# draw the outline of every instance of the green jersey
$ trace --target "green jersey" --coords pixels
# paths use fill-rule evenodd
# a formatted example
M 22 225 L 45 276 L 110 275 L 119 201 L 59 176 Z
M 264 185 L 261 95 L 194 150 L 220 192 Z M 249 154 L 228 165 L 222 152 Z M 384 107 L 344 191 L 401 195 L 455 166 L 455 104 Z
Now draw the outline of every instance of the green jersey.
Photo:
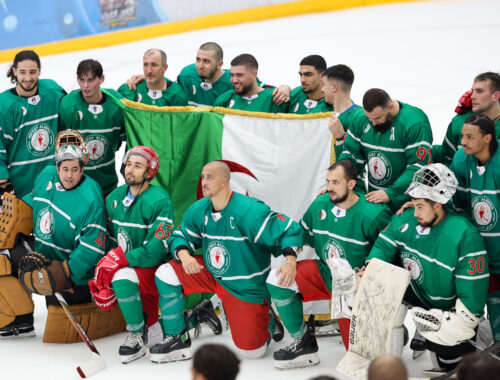
M 487 290 L 489 285 L 489 275 L 488 260 L 483 241 L 480 235 L 470 222 L 465 218 L 456 214 L 451 210 L 446 210 L 447 214 L 445 218 L 434 227 L 421 227 L 413 214 L 414 209 L 408 209 L 400 216 L 394 215 L 387 229 L 381 232 L 367 260 L 378 258 L 387 262 L 392 262 L 395 258 L 399 258 L 404 268 L 408 269 L 411 277 L 410 284 L 414 292 L 426 307 L 447 310 L 454 306 L 458 297 L 473 314 L 483 315 L 486 301 Z
M 128 99 L 134 101 L 145 104 L 162 107 L 163 106 L 188 106 L 188 101 L 181 86 L 180 85 L 165 78 L 168 87 L 164 90 L 151 90 L 147 88 L 147 82 L 143 81 L 138 84 L 135 91 L 130 89 L 126 83 L 119 87 L 118 92 Z
M 183 68 L 177 79 L 177 83 L 181 86 L 188 100 L 189 105 L 194 106 L 213 106 L 214 103 L 217 97 L 223 93 L 233 89 L 229 70 L 222 70 L 223 72 L 221 76 L 216 81 L 209 83 L 204 81 L 198 74 L 195 64 L 191 64 Z
M 450 165 L 456 152 L 461 148 L 461 130 L 466 119 L 474 113 L 470 111 L 464 114 L 457 114 L 452 120 L 448 126 L 445 137 L 441 145 L 434 145 L 432 149 L 432 156 L 433 162 L 443 163 L 447 166 Z M 500 139 L 500 118 L 495 121 L 496 137 Z
M 321 261 L 326 262 L 330 258 L 336 257 L 346 259 L 353 268 L 361 268 L 364 264 L 367 257 L 373 245 L 379 234 L 389 223 L 392 213 L 386 205 L 370 203 L 366 201 L 363 194 L 353 206 L 346 210 L 339 207 L 332 202 L 328 193 L 316 198 L 305 213 L 301 221 L 301 225 L 304 229 L 304 243 L 314 248 Z
M 353 105 L 341 113 L 337 115 L 338 118 L 341 123 L 346 134 L 352 124 L 361 120 L 365 119 L 365 123 L 369 122 L 365 115 L 363 107 L 360 106 L 353 103 Z M 343 151 L 345 139 L 335 142 L 334 148 L 335 152 L 335 157 L 338 159 Z M 360 171 L 359 177 L 360 181 L 363 177 Z
M 85 165 L 85 173 L 99 183 L 105 195 L 110 192 L 118 185 L 118 179 L 115 167 L 115 153 L 119 148 L 122 140 L 125 140 L 125 127 L 123 111 L 110 97 L 103 93 L 101 102 L 97 104 L 89 104 L 83 98 L 80 90 L 76 90 L 62 98 L 59 114 L 61 130 L 68 129 L 74 129 L 83 134 L 86 140 L 89 157 L 89 161 Z M 121 95 L 115 91 L 107 89 L 106 91 L 119 99 Z
M 498 221 L 500 206 L 500 153 L 498 149 L 491 157 L 484 166 L 478 165 L 478 159 L 473 155 L 466 155 L 461 148 L 455 155 L 450 168 L 455 174 L 459 184 L 456 192 L 453 198 L 453 204 L 458 211 L 465 211 L 472 222 L 483 237 L 488 254 L 491 273 L 500 273 L 500 224 Z
M 18 197 L 22 197 L 32 191 L 35 178 L 47 165 L 53 164 L 55 139 L 58 129 L 58 116 L 60 99 L 65 95 L 65 91 L 52 80 L 39 80 L 37 94 L 29 98 L 18 96 L 15 88 L 7 90 L 0 94 L 0 103 L 2 107 L 0 114 L 0 179 L 9 178 Z
M 173 226 L 174 213 L 170 197 L 160 186 L 149 185 L 148 189 L 134 198 L 129 197 L 129 185 L 122 185 L 113 191 L 106 199 L 106 208 L 109 218 L 109 227 L 110 237 L 115 246 L 118 245 L 122 248 L 131 267 L 153 267 L 159 264 L 166 258 L 167 248 L 167 241 Z
M 299 86 L 292 90 L 290 94 L 289 109 L 289 113 L 296 114 L 304 114 L 315 113 L 330 112 L 334 111 L 332 105 L 325 103 L 324 97 L 318 100 L 313 100 L 308 98 L 307 94 L 302 90 L 302 86 Z
M 412 180 L 414 172 L 430 162 L 430 154 L 432 143 L 432 133 L 428 118 L 422 110 L 407 104 L 399 102 L 400 110 L 394 118 L 391 127 L 384 132 L 377 132 L 371 123 L 364 117 L 359 116 L 352 124 L 348 130 L 343 152 L 338 159 L 349 159 L 358 167 L 358 173 L 362 173 L 366 163 L 368 168 L 368 191 L 384 190 L 390 198 L 389 205 L 394 212 L 410 198 L 405 193 Z
M 217 98 L 214 103 L 214 107 L 222 107 L 240 110 L 257 112 L 278 113 L 286 113 L 289 105 L 289 103 L 284 103 L 278 107 L 273 101 L 273 89 L 267 88 L 258 93 L 250 96 L 242 96 L 235 94 L 234 89 L 224 93 Z
M 107 251 L 107 242 L 106 219 L 103 196 L 99 185 L 92 179 L 84 175 L 80 184 L 70 190 L 65 190 L 60 182 L 58 174 L 55 166 L 47 166 L 37 177 L 34 184 L 34 190 L 23 198 L 33 209 L 33 227 L 35 239 L 35 250 L 52 260 L 68 260 L 68 265 L 71 272 L 71 280 L 77 285 L 85 285 L 94 275 L 95 266 Z
M 224 209 L 219 212 L 214 212 L 212 203 L 209 198 L 204 198 L 191 205 L 185 213 L 181 224 L 170 237 L 169 242 L 174 258 L 178 260 L 175 252 L 177 248 L 185 245 L 192 255 L 196 249 L 201 248 L 206 268 L 224 288 L 239 299 L 249 302 L 261 304 L 268 298 L 266 279 L 271 268 L 271 255 L 274 247 L 280 250 L 277 255 L 286 247 L 302 247 L 302 230 L 298 224 L 284 215 L 273 212 L 262 201 L 238 193 L 234 193 Z

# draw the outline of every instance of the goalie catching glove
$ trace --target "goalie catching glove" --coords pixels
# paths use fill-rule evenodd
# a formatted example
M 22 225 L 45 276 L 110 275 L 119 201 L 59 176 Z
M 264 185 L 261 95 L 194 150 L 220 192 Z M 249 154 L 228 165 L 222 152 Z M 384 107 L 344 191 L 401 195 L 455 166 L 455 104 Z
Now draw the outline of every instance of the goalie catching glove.
M 37 252 L 30 252 L 20 259 L 18 267 L 19 267 L 18 273 L 20 282 L 27 291 L 46 296 L 52 295 L 62 290 L 69 290 L 72 286 L 70 278 L 70 270 L 67 261 L 49 260 L 43 255 Z
M 428 340 L 437 344 L 448 346 L 453 346 L 473 337 L 476 334 L 474 330 L 479 323 L 481 319 L 470 312 L 458 298 L 455 307 L 455 311 L 444 311 L 437 309 L 426 310 L 418 307 L 413 308 L 411 311 L 413 320 L 419 333 Z

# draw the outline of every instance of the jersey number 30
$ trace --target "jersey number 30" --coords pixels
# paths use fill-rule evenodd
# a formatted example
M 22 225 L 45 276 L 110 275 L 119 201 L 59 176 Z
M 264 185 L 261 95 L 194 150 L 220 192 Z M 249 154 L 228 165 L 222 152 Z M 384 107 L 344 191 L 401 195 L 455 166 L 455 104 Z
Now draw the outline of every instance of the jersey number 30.
M 470 258 L 472 259 L 469 259 L 468 263 L 470 267 L 468 271 L 467 272 L 471 275 L 473 275 L 477 273 L 483 273 L 485 268 L 484 261 L 484 257 L 480 257 L 476 259 Z

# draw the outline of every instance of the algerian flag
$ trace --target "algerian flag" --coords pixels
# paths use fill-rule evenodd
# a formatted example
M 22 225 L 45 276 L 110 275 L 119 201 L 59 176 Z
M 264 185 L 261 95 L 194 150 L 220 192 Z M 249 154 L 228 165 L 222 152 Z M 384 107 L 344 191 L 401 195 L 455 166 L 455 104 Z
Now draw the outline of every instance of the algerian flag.
M 241 173 L 232 173 L 230 185 L 233 190 L 262 200 L 275 211 L 286 214 L 298 221 L 321 189 L 325 188 L 325 178 L 330 161 L 332 136 L 328 128 L 329 113 L 309 115 L 287 115 L 237 111 L 220 108 L 168 107 L 153 107 L 125 100 L 121 100 L 126 106 L 124 110 L 128 146 L 144 145 L 153 147 L 160 157 L 160 169 L 155 182 L 165 188 L 172 198 L 175 212 L 175 224 L 179 224 L 186 209 L 196 201 L 200 177 L 203 166 L 210 161 L 219 159 L 231 161 L 239 166 Z

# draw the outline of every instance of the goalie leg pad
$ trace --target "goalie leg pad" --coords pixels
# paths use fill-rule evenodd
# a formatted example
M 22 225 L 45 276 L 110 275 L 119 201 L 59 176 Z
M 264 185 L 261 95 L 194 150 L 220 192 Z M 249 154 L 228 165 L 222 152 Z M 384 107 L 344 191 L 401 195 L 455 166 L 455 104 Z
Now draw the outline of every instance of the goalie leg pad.
M 0 276 L 4 276 L 11 275 L 12 273 L 12 264 L 8 254 L 4 254 L 0 252 Z
M 404 322 L 407 312 L 408 308 L 403 304 L 401 304 L 398 309 L 395 320 L 393 330 L 393 344 L 392 346 L 393 350 L 392 354 L 395 356 L 400 357 L 402 356 L 403 349 L 405 342 Z
M 0 327 L 4 327 L 13 322 L 16 316 L 31 313 L 34 311 L 34 305 L 32 299 L 14 276 L 2 276 L 0 279 Z
M 114 308 L 110 310 L 103 310 L 93 303 L 87 303 L 83 304 L 71 305 L 71 310 L 87 335 L 92 340 L 111 335 L 116 333 L 125 331 L 126 324 L 119 308 Z M 73 343 L 82 341 L 80 337 L 70 322 L 61 306 L 49 305 L 43 340 L 44 343 Z
M 17 236 L 21 233 L 28 236 L 33 230 L 33 215 L 32 208 L 22 200 L 13 195 L 8 193 L 4 193 L 0 221 L 0 249 L 9 249 L 14 247 Z

